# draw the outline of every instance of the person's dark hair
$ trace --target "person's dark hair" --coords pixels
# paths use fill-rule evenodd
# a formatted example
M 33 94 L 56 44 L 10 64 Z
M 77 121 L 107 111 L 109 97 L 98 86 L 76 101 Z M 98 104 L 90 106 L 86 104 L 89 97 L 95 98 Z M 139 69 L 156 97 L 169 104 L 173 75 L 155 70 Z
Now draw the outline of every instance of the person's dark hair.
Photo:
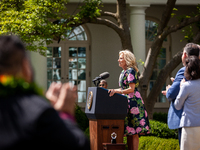
M 184 73 L 184 77 L 185 76 L 187 80 L 195 80 L 200 78 L 200 61 L 198 57 L 196 56 L 188 56 L 190 57 L 186 58 L 186 68 Z
M 192 55 L 199 57 L 199 53 L 200 49 L 198 45 L 194 43 L 190 43 L 186 44 L 186 46 L 184 48 L 185 53 L 186 52 L 188 56 L 194 56 Z
M 13 35 L 9 36 L 7 36 L 3 35 L 5 36 L 0 36 L 0 74 L 16 74 L 19 70 L 21 66 L 22 62 L 26 55 L 25 48 L 25 47 L 23 43 L 20 39 L 19 37 Z

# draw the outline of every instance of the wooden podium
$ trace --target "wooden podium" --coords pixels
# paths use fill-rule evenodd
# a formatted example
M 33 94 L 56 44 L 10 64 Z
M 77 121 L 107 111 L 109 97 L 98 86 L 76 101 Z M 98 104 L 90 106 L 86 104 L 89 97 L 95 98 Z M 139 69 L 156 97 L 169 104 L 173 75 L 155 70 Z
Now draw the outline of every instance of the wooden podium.
M 111 143 L 111 135 L 114 131 L 117 134 L 116 143 L 123 143 L 124 127 L 124 120 L 127 114 L 127 97 L 120 94 L 115 94 L 114 96 L 110 97 L 108 93 L 108 90 L 103 88 L 97 87 L 89 87 L 88 89 L 87 100 L 85 110 L 85 112 L 89 120 L 90 138 L 90 140 L 91 150 L 103 150 L 103 146 L 102 143 Z

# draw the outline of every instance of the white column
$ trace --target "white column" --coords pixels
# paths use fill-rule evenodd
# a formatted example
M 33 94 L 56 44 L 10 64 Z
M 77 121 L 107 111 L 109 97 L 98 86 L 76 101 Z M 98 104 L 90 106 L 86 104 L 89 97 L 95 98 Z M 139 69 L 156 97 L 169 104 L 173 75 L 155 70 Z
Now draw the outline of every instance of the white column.
M 131 5 L 130 3 L 130 26 L 131 38 L 133 49 L 134 54 L 136 58 L 136 62 L 137 61 L 141 59 L 144 63 L 146 56 L 146 50 L 145 33 L 145 9 L 150 6 L 148 5 Z M 141 66 L 138 62 L 138 66 L 141 73 L 143 69 L 143 66 Z

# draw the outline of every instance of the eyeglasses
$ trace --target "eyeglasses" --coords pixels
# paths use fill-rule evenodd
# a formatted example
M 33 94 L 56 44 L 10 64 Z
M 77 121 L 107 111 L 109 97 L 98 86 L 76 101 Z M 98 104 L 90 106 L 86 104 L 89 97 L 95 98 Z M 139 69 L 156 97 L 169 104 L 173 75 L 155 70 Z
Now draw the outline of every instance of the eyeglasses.
M 100 84 L 99 86 L 104 86 L 104 84 Z

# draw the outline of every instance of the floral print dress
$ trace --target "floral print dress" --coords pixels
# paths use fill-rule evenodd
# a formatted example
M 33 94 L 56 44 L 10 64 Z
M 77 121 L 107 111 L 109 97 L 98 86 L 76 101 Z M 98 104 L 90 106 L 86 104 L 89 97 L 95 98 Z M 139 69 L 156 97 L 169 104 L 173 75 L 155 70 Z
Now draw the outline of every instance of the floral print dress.
M 128 68 L 127 70 L 123 70 L 120 75 L 119 80 L 119 85 L 122 89 L 126 89 L 129 88 L 129 83 L 135 83 L 135 88 L 134 92 L 129 94 L 124 94 L 127 96 L 128 102 L 128 111 L 127 115 L 125 119 L 125 123 L 124 134 L 127 135 L 142 134 L 146 134 L 150 133 L 148 116 L 147 115 L 147 111 L 145 110 L 144 103 L 140 94 L 137 88 L 139 84 L 139 81 L 137 72 L 132 68 Z

